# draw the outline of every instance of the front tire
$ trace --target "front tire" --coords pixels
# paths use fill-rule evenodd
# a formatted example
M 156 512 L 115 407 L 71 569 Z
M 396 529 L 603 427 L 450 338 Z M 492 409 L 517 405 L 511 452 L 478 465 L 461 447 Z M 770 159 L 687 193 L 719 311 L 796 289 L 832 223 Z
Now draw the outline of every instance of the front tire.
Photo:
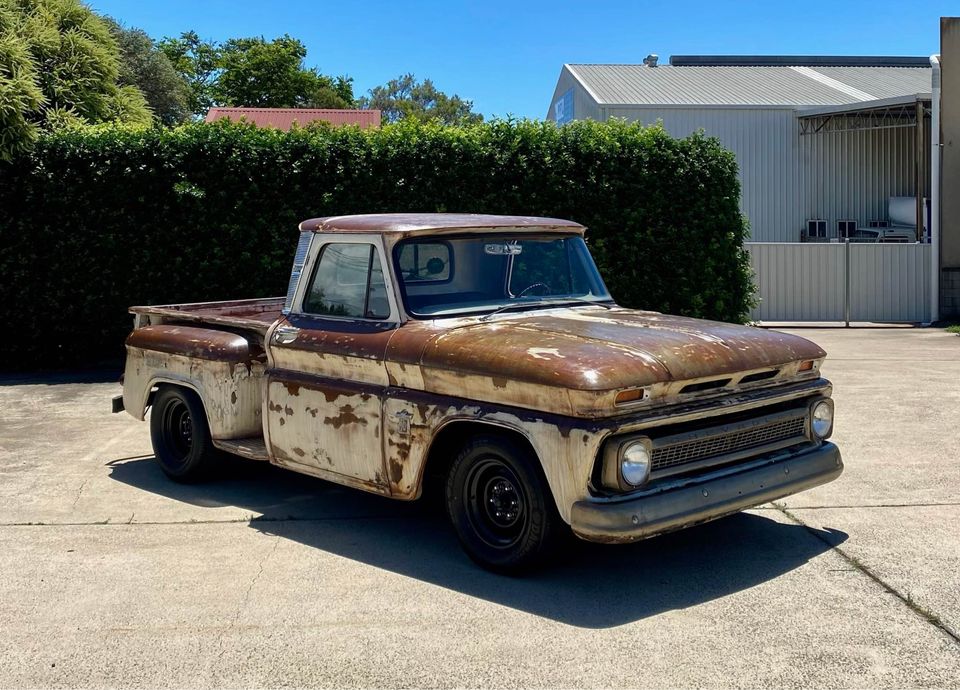
M 213 445 L 203 405 L 198 395 L 193 391 L 177 387 L 167 386 L 158 390 L 152 406 L 150 423 L 152 444 L 156 460 L 165 474 L 176 482 L 191 483 L 209 478 L 220 459 L 220 453 Z
M 461 450 L 450 469 L 445 488 L 447 509 L 454 528 L 465 551 L 478 564 L 492 571 L 509 574 L 519 573 L 541 564 L 554 554 L 563 534 L 564 525 L 557 512 L 551 493 L 535 456 L 529 450 L 507 438 L 483 435 L 474 439 Z

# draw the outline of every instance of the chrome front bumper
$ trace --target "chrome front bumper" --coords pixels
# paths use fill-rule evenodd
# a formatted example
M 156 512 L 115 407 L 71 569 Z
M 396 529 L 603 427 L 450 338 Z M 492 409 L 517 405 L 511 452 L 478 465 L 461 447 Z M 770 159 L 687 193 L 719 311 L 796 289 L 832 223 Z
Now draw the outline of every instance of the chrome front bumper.
M 824 443 L 817 448 L 761 463 L 714 473 L 657 492 L 620 500 L 588 500 L 576 502 L 571 511 L 571 527 L 578 536 L 589 541 L 608 542 L 629 542 L 688 527 L 722 517 L 824 484 L 837 478 L 844 470 L 839 450 L 833 443 Z

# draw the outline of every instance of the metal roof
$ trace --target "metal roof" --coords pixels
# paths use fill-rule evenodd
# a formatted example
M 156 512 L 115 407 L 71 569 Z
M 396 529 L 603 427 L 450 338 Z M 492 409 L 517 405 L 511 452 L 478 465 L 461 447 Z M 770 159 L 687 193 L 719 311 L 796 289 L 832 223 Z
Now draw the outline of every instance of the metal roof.
M 833 115 L 841 115 L 851 113 L 861 113 L 894 108 L 902 106 L 912 106 L 918 101 L 931 101 L 931 92 L 895 97 L 831 106 L 822 106 L 798 109 L 796 116 L 800 119 Z M 931 104 L 927 103 L 926 108 Z
M 600 105 L 763 106 L 820 106 L 839 105 L 930 92 L 932 71 L 929 67 L 825 66 L 672 66 L 647 67 L 641 64 L 569 64 L 564 66 Z
M 312 122 L 321 121 L 336 125 L 358 125 L 362 128 L 379 127 L 381 119 L 381 110 L 273 108 L 218 107 L 209 109 L 204 122 L 211 122 L 225 118 L 233 120 L 244 120 L 260 127 L 272 127 L 286 131 L 290 129 L 294 123 L 304 126 Z
M 670 55 L 669 65 L 680 66 L 805 66 L 813 67 L 822 66 L 914 67 L 929 67 L 929 57 L 905 56 L 836 56 L 814 55 Z
M 559 230 L 583 234 L 585 227 L 570 220 L 539 217 L 478 214 L 433 213 L 384 213 L 335 216 L 304 220 L 299 227 L 301 232 L 342 233 L 382 233 L 425 234 L 466 231 L 507 230 Z

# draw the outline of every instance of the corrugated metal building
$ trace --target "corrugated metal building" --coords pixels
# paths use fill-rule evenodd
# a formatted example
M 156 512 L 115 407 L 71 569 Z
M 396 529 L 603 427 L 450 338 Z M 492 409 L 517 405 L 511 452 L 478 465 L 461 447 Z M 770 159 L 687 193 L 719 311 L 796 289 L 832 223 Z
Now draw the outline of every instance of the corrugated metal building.
M 661 121 L 670 135 L 685 136 L 700 129 L 717 138 L 738 157 L 742 187 L 741 208 L 749 220 L 754 241 L 796 242 L 808 234 L 807 220 L 827 221 L 817 226 L 820 240 L 841 237 L 840 221 L 856 221 L 859 229 L 888 222 L 890 197 L 915 197 L 915 219 L 923 213 L 923 200 L 929 196 L 929 120 L 931 69 L 927 58 L 792 57 L 722 56 L 706 57 L 674 56 L 668 65 L 658 65 L 654 56 L 639 65 L 566 64 L 562 69 L 547 117 L 561 124 L 576 119 L 605 120 L 614 117 L 651 124 Z

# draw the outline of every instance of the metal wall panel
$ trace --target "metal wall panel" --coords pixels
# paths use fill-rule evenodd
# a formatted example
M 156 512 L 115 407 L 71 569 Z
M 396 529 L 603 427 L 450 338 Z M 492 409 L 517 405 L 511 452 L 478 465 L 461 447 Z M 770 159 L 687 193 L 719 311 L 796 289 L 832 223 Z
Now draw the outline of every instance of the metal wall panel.
M 755 321 L 844 321 L 846 316 L 845 300 L 846 266 L 845 245 L 838 243 L 751 243 L 745 245 L 750 253 L 760 303 L 750 314 Z M 852 243 L 850 247 L 850 320 L 881 322 L 925 322 L 929 320 L 929 290 L 930 244 L 896 244 Z
M 572 89 L 573 103 L 573 119 L 582 120 L 589 119 L 600 120 L 600 111 L 597 103 L 584 88 L 582 84 L 571 75 L 565 65 L 561 71 L 546 117 L 547 120 L 555 121 L 555 102 L 568 91 Z
M 723 145 L 737 156 L 741 186 L 741 209 L 750 223 L 753 241 L 798 241 L 803 223 L 803 200 L 804 177 L 800 168 L 799 127 L 793 109 L 707 108 L 609 108 L 602 109 L 607 117 L 621 117 L 650 124 L 660 121 L 671 136 L 683 137 L 702 129 L 706 134 L 718 137 Z
M 913 196 L 916 188 L 916 131 L 911 127 L 870 131 L 827 133 L 800 136 L 796 113 L 792 108 L 677 108 L 658 107 L 600 107 L 601 119 L 619 117 L 651 124 L 661 121 L 669 134 L 683 137 L 701 129 L 718 139 L 737 156 L 742 191 L 741 208 L 750 223 L 752 240 L 766 242 L 798 242 L 808 219 L 827 219 L 830 236 L 837 237 L 837 221 L 851 219 L 866 227 L 871 219 L 887 219 L 887 201 L 890 196 Z
M 828 219 L 830 236 L 837 237 L 837 220 L 856 219 L 860 227 L 866 227 L 870 220 L 888 220 L 888 201 L 890 196 L 914 196 L 917 187 L 916 132 L 914 126 L 885 129 L 820 133 L 799 137 L 804 170 L 804 207 L 800 226 L 808 218 Z M 930 196 L 925 165 L 920 167 L 925 196 Z M 924 132 L 925 141 L 929 141 L 929 123 Z

